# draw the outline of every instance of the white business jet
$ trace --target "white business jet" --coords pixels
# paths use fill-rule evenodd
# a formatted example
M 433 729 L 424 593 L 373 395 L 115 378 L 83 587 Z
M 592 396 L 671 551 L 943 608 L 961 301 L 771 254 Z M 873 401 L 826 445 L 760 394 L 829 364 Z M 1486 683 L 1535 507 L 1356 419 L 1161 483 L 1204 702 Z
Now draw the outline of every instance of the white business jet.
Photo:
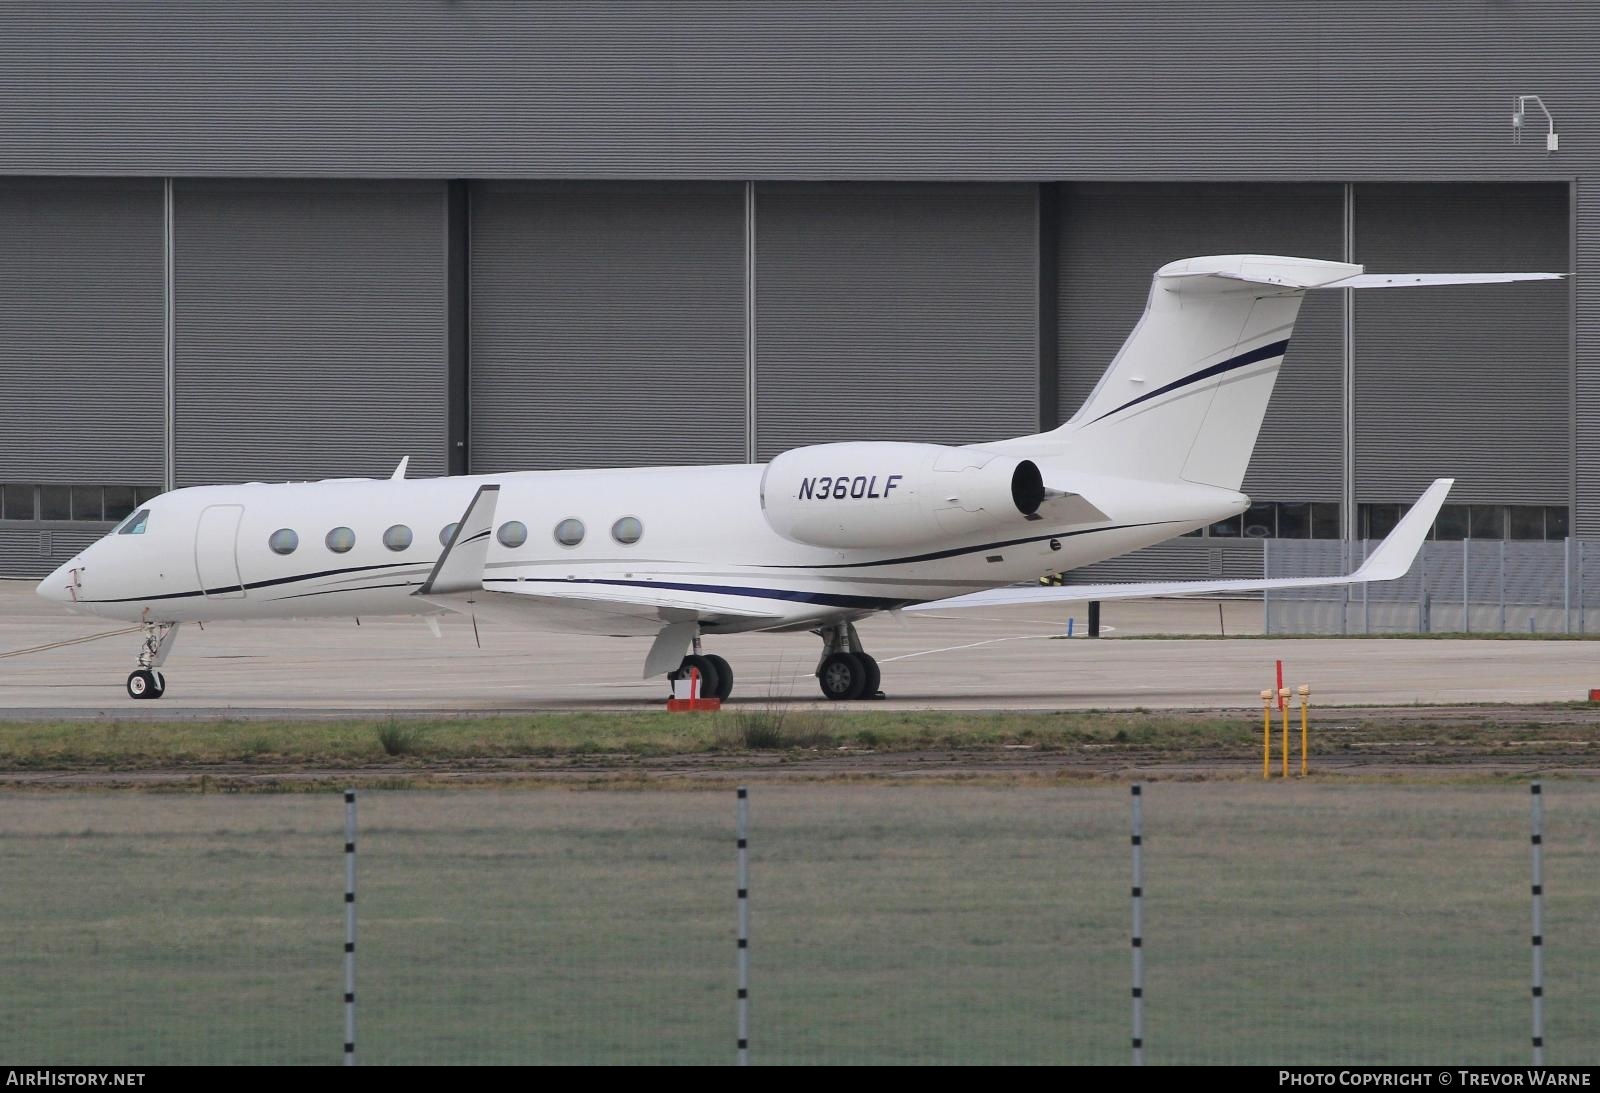
M 1366 275 L 1361 266 L 1290 257 L 1230 255 L 1176 261 L 1157 271 L 1143 316 L 1083 406 L 1069 422 L 1047 433 L 966 446 L 872 442 L 825 444 L 789 450 L 765 465 L 519 472 L 407 481 L 404 460 L 391 479 L 191 487 L 158 496 L 44 580 L 37 592 L 78 612 L 141 622 L 146 637 L 126 690 L 134 698 L 159 698 L 167 689 L 162 667 L 184 622 L 295 617 L 405 615 L 468 613 L 546 629 L 654 639 L 642 666 L 645 678 L 698 670 L 705 695 L 729 696 L 734 674 L 724 658 L 702 652 L 703 638 L 748 631 L 813 631 L 823 639 L 816 675 L 827 699 L 851 699 L 879 693 L 879 666 L 863 647 L 853 624 L 875 612 L 1258 590 L 1392 580 L 1407 573 L 1453 481 L 1436 480 L 1379 548 L 1353 573 L 1312 578 L 1018 587 L 1020 583 L 1142 548 L 1242 513 L 1251 500 L 1239 491 L 1304 295 L 1310 290 L 1485 283 L 1558 278 L 1542 273 Z

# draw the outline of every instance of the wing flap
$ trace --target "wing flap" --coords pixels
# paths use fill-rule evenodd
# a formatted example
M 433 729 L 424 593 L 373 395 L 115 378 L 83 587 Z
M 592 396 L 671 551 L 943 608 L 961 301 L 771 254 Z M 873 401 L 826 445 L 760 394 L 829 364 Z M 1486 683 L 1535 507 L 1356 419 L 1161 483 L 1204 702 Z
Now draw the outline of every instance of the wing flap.
M 1347 585 L 1398 579 L 1408 573 L 1455 480 L 1451 479 L 1437 479 L 1362 565 L 1352 574 L 1322 577 L 1153 582 L 1115 584 L 1006 587 L 905 607 L 907 612 L 1030 604 L 1110 600 Z
M 657 634 L 665 623 L 779 622 L 782 617 L 730 606 L 711 597 L 669 589 L 654 589 L 635 586 L 615 588 L 594 584 L 528 584 L 511 579 L 490 579 L 482 588 L 451 593 L 421 595 L 424 600 L 446 609 L 518 624 L 620 636 Z

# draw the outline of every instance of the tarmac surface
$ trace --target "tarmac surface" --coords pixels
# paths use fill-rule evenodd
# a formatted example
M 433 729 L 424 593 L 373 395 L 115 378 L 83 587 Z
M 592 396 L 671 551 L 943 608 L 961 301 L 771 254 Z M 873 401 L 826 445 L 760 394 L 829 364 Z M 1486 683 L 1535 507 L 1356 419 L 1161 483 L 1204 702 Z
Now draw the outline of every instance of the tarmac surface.
M 1107 634 L 1097 641 L 1081 637 L 1087 608 L 1079 602 L 1048 609 L 991 609 L 871 619 L 859 627 L 865 647 L 880 661 L 887 699 L 861 707 L 926 709 L 1257 708 L 1259 689 L 1272 685 L 1274 658 L 1283 658 L 1288 685 L 1311 684 L 1316 705 L 1520 703 L 1579 700 L 1600 683 L 1600 644 L 1586 641 L 1261 638 L 1259 603 L 1234 601 L 1219 608 L 1230 640 L 1220 640 L 1217 601 L 1164 600 L 1107 603 L 1102 612 Z M 33 595 L 33 582 L 0 581 L 0 719 L 335 717 L 357 714 L 657 708 L 667 695 L 664 681 L 638 678 L 649 641 L 539 632 L 480 622 L 445 616 L 438 640 L 420 619 L 311 620 L 185 625 L 164 668 L 169 690 L 160 701 L 134 701 L 123 690 L 140 641 L 137 632 L 15 655 L 9 653 L 124 628 L 115 621 L 76 616 Z M 821 644 L 813 635 L 755 635 L 709 638 L 705 648 L 729 659 L 737 676 L 734 701 L 821 701 L 812 675 Z M 1177 633 L 1208 636 L 1171 640 L 1128 640 L 1144 636 Z M 1076 618 L 1078 638 L 1062 639 L 1069 615 Z

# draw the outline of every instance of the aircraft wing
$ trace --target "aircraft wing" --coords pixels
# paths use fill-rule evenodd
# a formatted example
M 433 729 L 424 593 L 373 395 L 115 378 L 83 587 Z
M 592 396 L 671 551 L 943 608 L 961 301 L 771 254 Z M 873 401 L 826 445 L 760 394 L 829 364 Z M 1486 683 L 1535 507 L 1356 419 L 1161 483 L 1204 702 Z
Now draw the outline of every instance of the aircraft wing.
M 779 621 L 781 617 L 731 607 L 710 596 L 670 589 L 655 589 L 631 584 L 619 588 L 597 583 L 520 582 L 513 578 L 486 578 L 481 589 L 447 594 L 421 594 L 421 598 L 445 609 L 513 623 L 616 636 L 652 636 L 668 624 L 678 622 Z
M 909 612 L 1007 605 L 1108 600 L 1348 585 L 1399 579 L 1409 571 L 1454 482 L 1453 478 L 1436 480 L 1355 573 L 1323 577 L 1154 582 L 1094 585 L 1032 586 L 1005 587 L 904 607 Z

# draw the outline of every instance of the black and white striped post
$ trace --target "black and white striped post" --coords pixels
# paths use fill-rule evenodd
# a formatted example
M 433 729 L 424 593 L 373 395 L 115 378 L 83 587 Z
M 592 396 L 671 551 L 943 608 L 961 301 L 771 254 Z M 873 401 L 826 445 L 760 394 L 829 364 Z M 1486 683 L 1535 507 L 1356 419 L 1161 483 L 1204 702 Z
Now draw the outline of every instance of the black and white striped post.
M 1132 918 L 1131 950 L 1132 968 L 1132 1060 L 1132 1065 L 1139 1066 L 1143 1064 L 1143 996 L 1144 976 L 1142 945 L 1142 785 L 1135 783 L 1131 788 L 1132 820 L 1131 846 L 1132 862 L 1131 912 Z
M 737 791 L 737 1065 L 749 1066 L 749 957 L 748 852 L 748 787 L 740 786 Z
M 345 1028 L 343 1056 L 345 1066 L 355 1065 L 355 1006 L 356 876 L 356 795 L 354 790 L 348 789 L 344 792 L 345 808 L 345 848 L 346 882 L 345 898 L 344 992 Z
M 1544 1048 L 1543 1039 L 1543 953 L 1542 921 L 1543 915 L 1542 820 L 1542 796 L 1541 783 L 1536 781 L 1531 784 L 1531 852 L 1532 980 L 1531 991 L 1532 1013 L 1532 1064 L 1543 1065 Z

